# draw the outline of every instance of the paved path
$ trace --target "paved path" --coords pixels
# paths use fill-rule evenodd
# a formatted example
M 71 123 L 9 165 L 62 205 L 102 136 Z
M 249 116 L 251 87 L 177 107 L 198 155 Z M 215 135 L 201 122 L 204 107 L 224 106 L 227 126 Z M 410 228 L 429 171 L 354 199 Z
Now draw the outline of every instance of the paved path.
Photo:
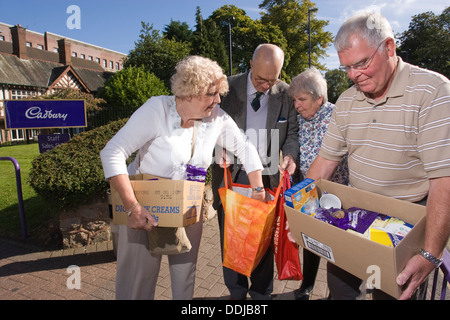
M 0 300 L 115 300 L 115 280 L 116 264 L 112 241 L 80 248 L 52 251 L 40 251 L 17 243 L 4 240 L 0 240 Z M 215 216 L 211 221 L 204 224 L 202 240 L 200 247 L 197 267 L 194 299 L 225 300 L 229 299 L 229 293 L 223 281 L 217 220 Z M 155 296 L 157 300 L 171 300 L 170 278 L 167 257 L 163 257 L 162 263 Z M 278 281 L 275 274 L 274 289 L 274 300 L 294 300 L 293 291 L 299 287 L 300 281 Z M 329 292 L 326 281 L 326 263 L 322 258 L 312 299 L 316 300 L 328 297 Z M 70 266 L 78 266 L 81 277 L 81 288 L 68 289 L 68 285 L 73 287 L 75 282 L 71 280 L 77 272 Z
M 115 280 L 116 264 L 112 241 L 75 249 L 71 249 L 52 251 L 41 251 L 6 240 L 0 240 L 0 300 L 89 300 L 93 299 L 110 300 L 115 299 Z M 223 281 L 217 219 L 215 216 L 210 222 L 205 222 L 198 260 L 194 299 L 226 299 L 230 296 Z M 155 298 L 159 300 L 171 300 L 170 278 L 168 268 L 167 257 L 163 257 Z M 274 281 L 274 299 L 293 300 L 293 291 L 299 287 L 300 281 Z M 322 299 L 328 295 L 325 272 L 325 263 L 322 262 L 319 272 L 313 299 Z M 69 289 L 67 285 L 69 279 L 69 286 L 74 286 L 75 281 L 71 281 L 76 273 L 70 266 L 78 266 L 81 277 L 81 288 Z

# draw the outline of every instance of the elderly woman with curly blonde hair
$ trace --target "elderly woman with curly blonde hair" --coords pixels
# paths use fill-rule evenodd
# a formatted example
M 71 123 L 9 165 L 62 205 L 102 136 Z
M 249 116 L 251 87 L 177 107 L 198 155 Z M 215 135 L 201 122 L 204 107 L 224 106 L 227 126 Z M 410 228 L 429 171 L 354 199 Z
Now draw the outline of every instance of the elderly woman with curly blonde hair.
M 120 226 L 117 256 L 116 299 L 153 299 L 161 261 L 161 255 L 151 254 L 148 249 L 148 233 L 157 226 L 157 222 L 143 206 L 138 203 L 130 183 L 129 174 L 146 173 L 170 179 L 185 179 L 187 163 L 205 171 L 211 163 L 215 146 L 226 149 L 237 156 L 248 169 L 248 177 L 253 188 L 263 186 L 261 173 L 263 168 L 257 151 L 248 141 L 231 118 L 219 108 L 220 96 L 227 93 L 228 89 L 227 79 L 219 65 L 210 59 L 197 56 L 190 56 L 179 62 L 171 81 L 173 96 L 160 96 L 151 98 L 133 114 L 123 128 L 110 140 L 102 151 L 101 156 L 105 177 L 119 193 L 125 208 L 130 213 L 127 219 L 127 225 Z M 192 247 L 189 252 L 168 256 L 172 289 L 172 298 L 182 300 L 193 298 L 196 265 L 203 224 L 201 221 L 185 228 Z M 126 159 L 137 150 L 137 157 L 127 169 Z M 265 197 L 264 192 L 254 193 L 253 198 L 264 201 Z

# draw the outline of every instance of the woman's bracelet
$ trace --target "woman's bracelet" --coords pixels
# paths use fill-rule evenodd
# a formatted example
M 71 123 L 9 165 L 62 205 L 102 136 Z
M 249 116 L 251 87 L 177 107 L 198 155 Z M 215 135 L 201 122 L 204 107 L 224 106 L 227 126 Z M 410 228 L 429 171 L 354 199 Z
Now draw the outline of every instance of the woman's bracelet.
M 126 216 L 130 216 L 132 212 L 139 204 L 139 202 L 135 202 L 137 203 L 130 209 L 124 212 L 128 215 Z
M 265 187 L 255 187 L 257 188 L 252 188 L 252 191 L 256 193 L 260 193 L 265 191 L 264 188 Z

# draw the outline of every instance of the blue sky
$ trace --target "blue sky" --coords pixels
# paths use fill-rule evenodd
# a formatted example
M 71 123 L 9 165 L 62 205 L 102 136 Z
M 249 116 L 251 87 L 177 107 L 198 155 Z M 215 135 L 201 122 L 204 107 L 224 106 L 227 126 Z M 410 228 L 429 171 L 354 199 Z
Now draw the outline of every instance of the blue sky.
M 121 52 L 126 54 L 133 49 L 141 28 L 141 21 L 152 23 L 155 29 L 162 30 L 172 19 L 187 22 L 190 27 L 194 28 L 196 7 L 200 6 L 204 18 L 208 17 L 215 9 L 227 4 L 232 4 L 244 10 L 253 19 L 259 19 L 261 10 L 257 7 L 263 0 L 111 0 L 0 0 L 0 22 L 13 25 L 20 24 L 28 29 L 42 33 L 47 31 Z M 412 16 L 429 10 L 439 15 L 450 4 L 449 0 L 372 0 L 368 1 L 354 0 L 315 0 L 316 6 L 319 10 L 316 14 L 319 19 L 328 20 L 329 24 L 325 29 L 335 35 L 342 22 L 356 11 L 371 8 L 379 11 L 388 18 L 392 25 L 395 33 L 401 32 L 407 29 Z M 81 29 L 69 29 L 66 22 L 71 15 L 66 9 L 71 5 L 79 6 L 81 13 Z M 330 69 L 338 68 L 339 64 L 335 50 L 332 46 L 327 52 L 329 56 L 322 61 Z

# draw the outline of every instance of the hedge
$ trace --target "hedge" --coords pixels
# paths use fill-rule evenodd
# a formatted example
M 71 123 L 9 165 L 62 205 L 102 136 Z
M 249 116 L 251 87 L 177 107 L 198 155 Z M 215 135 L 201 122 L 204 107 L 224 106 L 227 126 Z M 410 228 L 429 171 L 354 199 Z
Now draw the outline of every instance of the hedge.
M 32 163 L 32 168 L 29 177 L 29 183 L 38 194 L 51 203 L 57 209 L 66 209 L 77 206 L 89 200 L 107 190 L 109 186 L 104 177 L 103 170 L 100 158 L 100 152 L 106 144 L 126 122 L 129 119 L 122 119 L 101 127 L 85 132 L 74 137 L 68 142 L 59 146 L 36 157 Z
M 100 158 L 100 152 L 106 144 L 128 120 L 128 117 L 77 135 L 68 142 L 61 145 L 36 157 L 33 161 L 31 171 L 29 177 L 29 182 L 34 190 L 54 207 L 58 210 L 74 208 L 90 200 L 94 197 L 105 192 L 109 188 L 109 184 L 105 181 L 103 170 Z M 206 184 L 210 183 L 211 178 L 210 169 L 206 178 Z M 134 159 L 133 155 L 128 160 L 129 163 Z

